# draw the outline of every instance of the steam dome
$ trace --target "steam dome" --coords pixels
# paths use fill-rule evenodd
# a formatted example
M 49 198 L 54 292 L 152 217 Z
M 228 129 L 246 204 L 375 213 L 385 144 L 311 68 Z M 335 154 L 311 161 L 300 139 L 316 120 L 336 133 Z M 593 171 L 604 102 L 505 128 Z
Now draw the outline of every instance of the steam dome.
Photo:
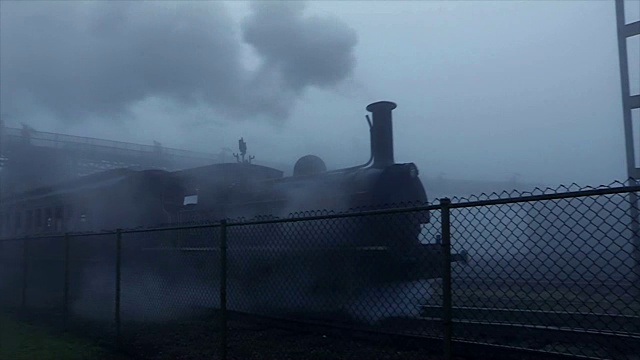
M 326 166 L 324 162 L 320 157 L 313 155 L 307 155 L 300 158 L 296 163 L 294 167 L 293 176 L 304 176 L 313 175 L 321 173 L 326 172 Z

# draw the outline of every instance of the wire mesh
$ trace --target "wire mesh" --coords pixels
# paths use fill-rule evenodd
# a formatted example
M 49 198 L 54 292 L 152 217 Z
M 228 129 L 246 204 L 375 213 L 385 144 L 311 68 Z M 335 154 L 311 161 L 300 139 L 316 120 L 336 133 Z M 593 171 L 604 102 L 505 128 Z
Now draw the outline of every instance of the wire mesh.
M 452 236 L 460 246 L 467 248 L 470 254 L 468 266 L 453 270 L 453 308 L 455 324 L 455 337 L 490 343 L 594 357 L 626 358 L 637 354 L 640 336 L 639 308 L 633 273 L 633 238 L 630 225 L 628 194 L 619 194 L 496 205 L 452 209 Z
M 116 284 L 115 280 L 116 268 L 116 235 L 111 234 L 99 234 L 77 235 L 69 237 L 69 262 L 68 266 L 69 296 L 68 310 L 69 314 L 69 328 L 73 330 L 79 330 L 88 335 L 102 337 L 106 334 L 109 338 L 114 335 L 115 290 Z
M 160 343 L 167 343 L 171 345 L 161 349 L 165 356 L 178 356 L 186 343 L 179 338 L 194 337 L 200 339 L 201 345 L 210 351 L 219 349 L 216 339 L 220 330 L 218 321 L 220 272 L 219 227 L 213 226 L 206 228 L 167 230 L 129 233 L 122 233 L 121 313 L 123 340 L 126 346 L 141 347 L 158 347 Z
M 176 358 L 182 354 L 219 355 L 222 331 L 230 330 L 227 346 L 234 352 L 258 331 L 234 316 L 224 328 L 220 316 L 221 276 L 226 276 L 226 303 L 231 313 L 266 319 L 265 328 L 277 327 L 280 322 L 312 323 L 442 339 L 445 333 L 443 272 L 450 265 L 454 340 L 600 358 L 632 359 L 640 350 L 640 310 L 632 215 L 629 191 L 601 193 L 567 192 L 583 189 L 573 186 L 527 193 L 490 194 L 468 199 L 454 199 L 450 208 L 451 264 L 443 259 L 443 210 L 436 206 L 398 204 L 388 211 L 333 214 L 324 211 L 293 214 L 284 219 L 239 219 L 225 223 L 227 262 L 221 262 L 222 228 L 219 224 L 187 228 L 121 231 L 119 248 L 116 233 L 71 235 L 66 243 L 64 237 L 0 240 L 0 302 L 4 310 L 17 309 L 53 319 L 67 305 L 70 327 L 85 333 L 94 329 L 101 338 L 119 328 L 127 347 Z M 285 354 L 271 343 L 268 351 Z
M 54 324 L 59 326 L 63 321 L 65 278 L 65 255 L 64 238 L 59 236 L 24 239 L 25 245 L 26 265 L 23 269 L 24 283 L 24 297 L 23 302 L 24 310 L 41 321 Z
M 7 311 L 16 311 L 20 308 L 22 304 L 24 277 L 24 239 L 11 239 L 0 241 L 0 306 Z
M 319 322 L 330 322 L 335 325 L 381 329 L 399 328 L 399 318 L 419 316 L 422 305 L 435 301 L 434 292 L 437 286 L 432 279 L 436 277 L 441 267 L 437 237 L 439 230 L 437 211 L 430 224 L 422 225 L 428 218 L 425 211 L 408 211 L 403 213 L 367 215 L 354 217 L 336 218 L 322 212 L 299 214 L 292 214 L 289 222 L 248 225 L 238 224 L 229 227 L 229 306 L 232 310 L 283 318 Z M 422 333 L 432 329 L 422 329 Z

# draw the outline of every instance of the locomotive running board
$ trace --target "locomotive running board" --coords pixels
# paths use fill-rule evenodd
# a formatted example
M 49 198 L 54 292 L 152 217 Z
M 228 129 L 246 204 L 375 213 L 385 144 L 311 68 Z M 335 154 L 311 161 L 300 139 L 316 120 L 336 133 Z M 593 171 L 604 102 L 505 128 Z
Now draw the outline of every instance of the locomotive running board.
M 255 246 L 251 247 L 237 247 L 227 248 L 227 251 L 264 251 L 266 250 L 276 252 L 293 252 L 298 251 L 321 250 L 344 250 L 367 251 L 386 251 L 390 248 L 382 246 L 358 247 L 349 247 L 345 248 L 335 247 L 322 247 L 298 249 L 283 249 L 280 247 L 264 247 Z M 161 251 L 174 252 L 213 252 L 220 251 L 220 248 L 216 247 L 155 247 L 153 248 L 143 248 L 142 251 L 156 251 L 163 252 Z
M 221 249 L 217 247 L 204 247 L 196 248 L 198 247 L 188 248 L 166 247 L 156 247 L 154 248 L 144 248 L 141 250 L 145 251 L 172 252 L 176 252 L 180 251 L 185 252 L 211 252 L 218 251 Z
M 383 246 L 347 247 L 324 247 L 297 249 L 283 249 L 280 247 L 272 248 L 274 247 L 249 246 L 245 247 L 237 247 L 233 246 L 227 249 L 228 252 L 245 251 L 255 252 L 262 251 L 268 251 L 274 253 L 289 253 L 313 250 L 329 250 L 348 251 L 371 252 L 381 252 L 388 251 L 390 248 Z M 217 252 L 221 249 L 217 247 L 155 247 L 153 248 L 143 248 L 142 251 L 173 252 Z M 468 264 L 468 253 L 464 250 L 460 252 L 451 254 L 451 262 L 458 262 L 464 264 Z M 434 244 L 422 244 L 426 248 L 435 247 Z

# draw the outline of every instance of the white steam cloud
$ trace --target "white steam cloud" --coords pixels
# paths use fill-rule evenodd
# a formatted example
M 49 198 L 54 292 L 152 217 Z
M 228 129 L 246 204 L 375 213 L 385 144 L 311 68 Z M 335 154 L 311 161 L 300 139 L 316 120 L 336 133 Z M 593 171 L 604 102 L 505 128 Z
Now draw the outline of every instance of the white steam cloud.
M 309 87 L 331 88 L 350 76 L 355 66 L 354 50 L 357 40 L 356 32 L 336 19 L 306 16 L 304 2 L 255 2 L 252 11 L 239 26 L 230 18 L 224 3 L 207 1 L 174 3 L 122 1 L 114 2 L 29 2 L 2 2 L 0 41 L 0 98 L 3 116 L 20 120 L 36 113 L 45 113 L 65 122 L 81 122 L 91 117 L 112 119 L 131 114 L 131 107 L 145 100 L 161 98 L 185 106 L 204 104 L 229 118 L 260 116 L 276 120 L 286 120 L 296 100 Z M 260 64 L 255 70 L 246 68 L 242 60 L 242 44 L 251 46 Z

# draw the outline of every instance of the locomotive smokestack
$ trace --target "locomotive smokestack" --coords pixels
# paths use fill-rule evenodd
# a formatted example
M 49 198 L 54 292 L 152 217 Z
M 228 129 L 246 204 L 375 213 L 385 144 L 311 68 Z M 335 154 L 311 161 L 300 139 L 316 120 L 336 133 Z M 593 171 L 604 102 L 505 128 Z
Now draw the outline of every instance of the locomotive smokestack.
M 382 168 L 391 165 L 395 163 L 394 157 L 392 115 L 392 110 L 398 106 L 395 103 L 387 101 L 380 101 L 367 105 L 366 110 L 372 113 L 371 145 L 374 161 L 372 167 L 377 168 Z

